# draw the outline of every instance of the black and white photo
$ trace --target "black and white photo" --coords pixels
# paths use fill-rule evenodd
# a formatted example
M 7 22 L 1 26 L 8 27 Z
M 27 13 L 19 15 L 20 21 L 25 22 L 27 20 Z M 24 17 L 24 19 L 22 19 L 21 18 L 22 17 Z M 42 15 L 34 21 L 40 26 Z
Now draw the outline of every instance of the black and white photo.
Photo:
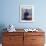
M 23 22 L 32 22 L 33 18 L 33 9 L 32 5 L 21 5 L 20 8 L 20 21 Z

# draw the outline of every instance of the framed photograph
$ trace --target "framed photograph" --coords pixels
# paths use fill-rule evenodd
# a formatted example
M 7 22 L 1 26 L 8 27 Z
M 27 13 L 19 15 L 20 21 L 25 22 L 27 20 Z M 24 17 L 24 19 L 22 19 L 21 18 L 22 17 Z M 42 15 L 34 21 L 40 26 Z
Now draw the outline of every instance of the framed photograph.
M 20 22 L 33 22 L 34 20 L 34 9 L 33 5 L 20 5 Z

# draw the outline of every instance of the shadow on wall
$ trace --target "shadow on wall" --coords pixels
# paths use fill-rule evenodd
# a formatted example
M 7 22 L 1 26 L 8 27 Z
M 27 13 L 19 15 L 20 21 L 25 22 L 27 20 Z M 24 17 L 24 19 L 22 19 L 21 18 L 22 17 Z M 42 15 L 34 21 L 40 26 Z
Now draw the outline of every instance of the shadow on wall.
M 2 30 L 6 27 L 5 26 L 4 24 L 0 24 L 0 43 L 2 43 L 2 38 L 3 34 L 2 33 L 6 31 Z

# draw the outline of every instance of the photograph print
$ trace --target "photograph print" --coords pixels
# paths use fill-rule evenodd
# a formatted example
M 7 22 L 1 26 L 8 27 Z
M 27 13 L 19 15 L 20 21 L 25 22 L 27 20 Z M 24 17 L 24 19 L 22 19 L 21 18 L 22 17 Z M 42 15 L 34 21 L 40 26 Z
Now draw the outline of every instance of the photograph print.
M 24 5 L 20 6 L 20 21 L 23 22 L 32 22 L 33 20 L 33 9 L 32 5 Z

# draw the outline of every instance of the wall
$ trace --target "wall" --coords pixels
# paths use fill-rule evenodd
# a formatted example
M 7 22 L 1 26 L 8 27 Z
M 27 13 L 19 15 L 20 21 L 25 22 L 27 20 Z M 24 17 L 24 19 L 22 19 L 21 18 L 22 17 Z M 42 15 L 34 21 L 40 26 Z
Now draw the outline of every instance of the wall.
M 46 20 L 45 22 L 46 18 L 46 4 L 45 6 L 46 2 L 45 0 L 40 1 L 42 0 L 0 0 L 0 6 L 1 4 L 0 8 L 1 6 L 0 10 L 1 14 L 0 15 L 0 25 L 3 24 L 7 26 L 7 25 L 12 24 L 17 28 L 25 28 L 34 27 L 38 27 L 40 25 L 42 27 L 46 28 Z M 34 10 L 35 22 L 29 23 L 21 23 L 19 20 L 19 15 L 20 17 L 19 12 L 19 6 L 20 4 L 31 5 L 31 3 L 34 7 Z
M 45 0 L 42 0 L 42 3 L 41 0 L 0 0 L 1 7 L 0 5 L 1 8 L 0 11 L 1 9 L 0 13 L 1 11 L 0 18 L 0 26 L 2 24 L 6 26 L 10 24 L 12 24 L 17 28 L 26 28 L 33 27 L 34 28 L 39 26 L 39 25 L 44 28 L 46 28 L 46 20 L 45 22 L 46 18 L 46 4 L 45 6 L 46 2 Z M 21 23 L 19 20 L 19 15 L 20 17 L 19 12 L 19 8 L 20 4 L 31 5 L 31 3 L 34 7 L 34 10 L 35 22 L 29 23 Z
M 46 0 L 0 0 L 0 28 L 1 26 L 0 32 L 3 26 L 3 28 L 6 26 L 10 24 L 12 24 L 17 28 L 30 28 L 28 27 L 32 28 L 30 27 L 34 28 L 38 27 L 42 28 L 46 33 Z M 21 23 L 19 20 L 19 15 L 20 17 L 19 12 L 19 6 L 20 4 L 31 5 L 32 5 L 34 6 L 34 10 L 35 22 L 29 23 Z M 39 25 L 40 25 L 40 26 L 39 27 Z

